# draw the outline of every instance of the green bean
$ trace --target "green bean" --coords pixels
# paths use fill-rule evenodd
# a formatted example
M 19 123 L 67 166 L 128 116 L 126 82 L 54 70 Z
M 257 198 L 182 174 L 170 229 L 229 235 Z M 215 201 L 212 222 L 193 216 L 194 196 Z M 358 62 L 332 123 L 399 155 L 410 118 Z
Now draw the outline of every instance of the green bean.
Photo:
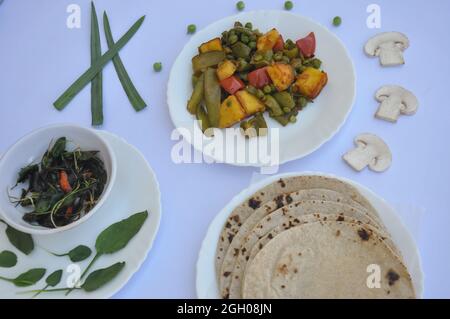
M 284 51 L 285 56 L 289 57 L 290 59 L 294 59 L 294 58 L 298 57 L 299 52 L 297 47 L 294 47 L 294 48 Z
M 251 50 L 247 45 L 241 42 L 236 42 L 232 47 L 233 54 L 237 57 L 244 58 L 245 58 L 249 57 Z
M 188 111 L 192 114 L 196 114 L 197 112 L 198 107 L 202 101 L 203 100 L 204 92 L 204 74 L 202 74 L 198 79 L 196 83 L 190 99 L 189 100 L 187 106 Z
M 250 137 L 263 136 L 267 135 L 267 124 L 262 113 L 257 113 L 254 117 L 246 121 L 241 122 L 240 127 L 241 127 L 241 131 L 243 135 L 250 138 Z
M 133 107 L 137 112 L 143 109 L 147 106 L 145 102 L 139 94 L 133 83 L 130 78 L 118 53 L 113 59 L 113 63 L 117 74 L 124 90 L 129 100 Z M 111 30 L 108 17 L 105 11 L 103 17 L 103 22 L 105 35 L 108 46 L 110 48 L 114 45 L 114 41 Z
M 221 90 L 220 85 L 217 78 L 215 69 L 209 67 L 204 74 L 204 95 L 205 103 L 209 120 L 212 127 L 219 127 L 219 120 L 220 114 L 219 114 L 221 98 Z
M 297 100 L 297 105 L 302 109 L 307 106 L 308 102 L 308 99 L 302 96 L 300 96 Z
M 265 95 L 263 91 L 260 89 L 258 89 L 256 93 L 256 95 L 259 99 L 263 99 Z
M 250 85 L 247 85 L 246 89 L 250 94 L 255 95 L 257 94 L 257 89 L 254 87 Z
M 102 71 L 99 71 L 93 78 L 91 82 L 91 105 L 92 125 L 103 125 L 103 108 Z M 99 29 L 96 11 L 95 7 L 93 2 L 91 2 L 91 41 L 90 45 L 91 55 L 91 67 L 95 64 L 101 56 L 101 47 Z
M 67 104 L 72 100 L 74 96 L 82 90 L 102 69 L 127 43 L 133 36 L 138 30 L 142 24 L 146 16 L 142 16 L 138 21 L 136 21 L 133 25 L 115 44 L 115 45 L 111 48 L 97 60 L 95 64 L 85 71 L 53 104 L 58 111 L 64 109 Z
M 204 134 L 207 129 L 211 128 L 210 122 L 209 121 L 208 116 L 202 106 L 201 106 L 197 108 L 197 110 L 196 117 L 199 122 L 200 120 L 200 128 Z
M 284 114 L 278 102 L 270 95 L 265 95 L 264 101 L 265 105 L 269 108 L 271 116 L 279 116 Z
M 193 57 L 192 60 L 193 69 L 194 73 L 196 73 L 206 69 L 209 67 L 215 66 L 217 65 L 224 60 L 226 56 L 224 51 L 212 51 L 208 52 L 202 53 Z
M 278 103 L 279 103 L 282 108 L 286 108 L 291 109 L 295 107 L 295 102 L 292 96 L 292 95 L 285 91 L 281 92 L 278 92 L 273 94 L 273 96 Z

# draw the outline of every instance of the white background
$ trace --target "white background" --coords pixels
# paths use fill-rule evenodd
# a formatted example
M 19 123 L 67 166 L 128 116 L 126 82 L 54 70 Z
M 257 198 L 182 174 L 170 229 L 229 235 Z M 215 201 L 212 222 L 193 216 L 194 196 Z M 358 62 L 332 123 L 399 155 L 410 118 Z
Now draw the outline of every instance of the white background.
M 450 2 L 445 0 L 419 1 L 376 1 L 382 9 L 382 29 L 376 30 L 366 28 L 366 8 L 372 1 L 295 0 L 293 12 L 310 17 L 328 27 L 340 37 L 349 50 L 355 64 L 357 75 L 357 96 L 354 108 L 342 130 L 329 142 L 313 154 L 282 166 L 279 172 L 308 171 L 323 171 L 347 177 L 362 183 L 399 208 L 399 213 L 413 234 L 420 249 L 425 277 L 425 297 L 450 297 L 450 278 L 448 274 L 450 259 L 450 213 L 448 208 L 450 172 L 449 130 L 450 106 L 448 101 L 450 61 L 448 57 L 450 42 L 448 23 L 450 16 Z M 173 164 L 170 151 L 176 141 L 170 139 L 173 126 L 170 120 L 165 98 L 169 70 L 176 56 L 189 38 L 185 27 L 192 22 L 200 29 L 223 17 L 235 14 L 235 1 L 214 0 L 194 1 L 138 1 L 100 0 L 95 2 L 99 16 L 107 9 L 115 40 L 144 13 L 147 17 L 143 26 L 120 54 L 125 65 L 136 86 L 150 107 L 137 115 L 128 102 L 111 64 L 106 66 L 103 73 L 105 122 L 102 128 L 122 136 L 141 150 L 157 174 L 161 186 L 163 211 L 161 227 L 154 246 L 142 268 L 116 297 L 121 298 L 195 298 L 195 265 L 199 248 L 209 223 L 228 201 L 251 182 L 256 169 L 236 167 L 219 164 Z M 90 125 L 90 89 L 86 88 L 60 113 L 51 104 L 69 84 L 88 67 L 90 62 L 89 49 L 89 1 L 5 0 L 0 7 L 0 152 L 4 151 L 19 138 L 31 130 L 50 123 L 73 122 L 86 126 Z M 367 170 L 360 173 L 353 172 L 341 159 L 341 155 L 353 146 L 353 137 L 362 132 L 372 132 L 383 138 L 392 149 L 393 165 L 386 173 L 378 174 Z M 396 125 L 372 118 L 377 106 L 373 93 L 383 84 L 399 84 L 413 91 L 421 103 L 416 116 L 401 118 Z M 362 48 L 366 40 L 378 31 L 404 31 L 409 37 L 412 45 L 405 54 L 406 66 L 382 70 L 375 59 L 369 59 L 363 53 Z M 81 29 L 67 29 L 66 24 L 66 6 L 75 2 L 82 7 Z M 261 9 L 282 9 L 284 0 L 246 0 L 246 10 Z M 338 28 L 331 26 L 331 20 L 336 15 L 342 16 L 343 24 Z M 151 66 L 156 60 L 163 63 L 162 73 L 154 73 Z M 102 35 L 103 51 L 107 46 Z

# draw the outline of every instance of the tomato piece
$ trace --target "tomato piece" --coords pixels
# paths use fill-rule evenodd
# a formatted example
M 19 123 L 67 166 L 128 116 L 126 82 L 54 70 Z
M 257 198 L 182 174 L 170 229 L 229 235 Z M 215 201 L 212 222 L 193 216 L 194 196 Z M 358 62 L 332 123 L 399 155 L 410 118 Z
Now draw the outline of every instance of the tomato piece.
M 275 52 L 282 51 L 284 48 L 284 40 L 281 34 L 278 39 L 273 48 L 274 53 Z
M 247 77 L 250 85 L 257 88 L 261 88 L 270 83 L 270 79 L 267 73 L 267 71 L 265 67 L 263 68 L 257 69 L 249 73 Z
M 239 90 L 245 87 L 245 85 L 242 80 L 235 76 L 230 76 L 232 77 L 229 77 L 220 81 L 220 84 L 225 91 L 232 95 Z
M 304 57 L 309 58 L 313 56 L 314 56 L 315 51 L 316 47 L 316 42 L 315 35 L 312 31 L 304 38 L 300 39 L 296 41 L 296 44 L 298 48 Z

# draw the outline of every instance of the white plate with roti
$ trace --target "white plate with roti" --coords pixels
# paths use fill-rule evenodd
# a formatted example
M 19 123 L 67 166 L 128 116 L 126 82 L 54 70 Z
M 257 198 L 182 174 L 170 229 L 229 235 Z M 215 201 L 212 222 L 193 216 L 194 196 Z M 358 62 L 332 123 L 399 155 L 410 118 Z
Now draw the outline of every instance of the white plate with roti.
M 392 207 L 370 190 L 354 181 L 324 173 L 305 172 L 276 175 L 254 184 L 237 195 L 217 216 L 211 223 L 200 250 L 197 265 L 196 289 L 198 298 L 228 298 L 233 299 L 250 298 L 421 298 L 423 291 L 423 276 L 419 252 L 410 233 L 405 227 Z

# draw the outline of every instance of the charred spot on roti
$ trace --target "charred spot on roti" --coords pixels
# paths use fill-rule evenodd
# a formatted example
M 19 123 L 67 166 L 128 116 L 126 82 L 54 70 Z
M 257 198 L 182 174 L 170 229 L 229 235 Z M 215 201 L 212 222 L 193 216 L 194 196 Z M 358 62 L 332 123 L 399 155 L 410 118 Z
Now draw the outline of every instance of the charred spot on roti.
M 234 215 L 233 218 L 234 221 L 238 223 L 239 221 L 240 223 L 240 219 L 239 215 Z
M 294 273 L 298 273 L 298 269 L 296 268 L 294 268 Z
M 277 272 L 283 275 L 287 275 L 288 273 L 288 268 L 286 264 L 282 264 L 277 270 L 279 271 Z
M 269 233 L 268 236 L 269 239 L 273 239 L 273 237 L 272 233 Z
M 397 280 L 398 281 L 400 278 L 400 277 L 398 273 L 391 269 L 392 270 L 389 270 L 386 276 L 386 277 L 388 280 L 388 282 L 389 286 L 393 286 Z
M 241 250 L 242 254 L 244 254 L 247 250 L 244 246 Z
M 368 241 L 370 237 L 370 236 L 369 232 L 365 229 L 364 228 L 360 228 L 357 232 L 362 241 Z
M 278 196 L 274 199 L 276 204 L 276 207 L 279 208 L 283 207 L 284 206 L 283 195 L 280 195 Z
M 286 198 L 287 203 L 289 204 L 293 202 L 293 200 L 291 196 L 289 195 L 287 195 Z
M 229 243 L 231 243 L 234 237 L 234 235 L 232 234 L 228 234 L 228 239 Z
M 235 257 L 239 255 L 239 249 L 235 248 L 234 249 L 234 254 L 233 254 Z
M 281 288 L 284 289 L 285 287 L 285 285 L 281 285 Z
M 278 182 L 282 188 L 285 188 L 286 186 L 286 184 L 283 179 L 280 179 Z
M 341 234 L 340 230 L 337 230 L 336 233 L 336 237 L 340 236 L 340 232 Z
M 336 221 L 342 222 L 342 220 L 343 222 L 345 218 L 341 215 L 337 217 Z
M 259 249 L 262 249 L 263 248 L 263 244 L 261 243 L 259 243 Z
M 248 202 L 248 206 L 253 209 L 255 210 L 260 207 L 261 203 L 261 201 L 257 199 L 253 198 L 250 198 Z
M 232 226 L 230 222 L 227 222 L 225 226 L 227 228 L 231 228 L 231 226 Z
M 266 219 L 267 222 L 268 220 L 268 223 L 271 219 L 271 217 L 269 215 Z
M 227 277 L 232 273 L 230 271 L 227 271 L 223 273 L 224 278 L 225 277 Z

